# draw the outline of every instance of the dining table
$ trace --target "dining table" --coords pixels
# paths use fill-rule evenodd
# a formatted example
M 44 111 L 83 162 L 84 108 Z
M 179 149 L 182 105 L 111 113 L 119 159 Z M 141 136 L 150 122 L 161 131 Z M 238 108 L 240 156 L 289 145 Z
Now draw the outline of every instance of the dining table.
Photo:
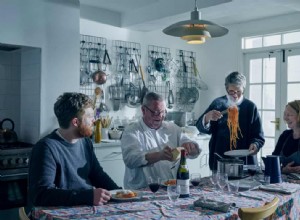
M 286 192 L 266 190 L 258 184 L 251 188 L 242 189 L 242 184 L 238 193 L 232 193 L 227 190 L 227 186 L 224 190 L 215 189 L 212 184 L 209 177 L 202 178 L 198 186 L 190 186 L 190 196 L 186 198 L 179 198 L 174 202 L 168 199 L 167 187 L 162 185 L 156 193 L 151 192 L 147 187 L 136 191 L 138 194 L 137 198 L 121 200 L 110 200 L 106 205 L 94 206 L 82 205 L 78 206 L 42 207 L 34 207 L 32 214 L 33 219 L 46 220 L 85 219 L 106 219 L 110 220 L 121 219 L 212 219 L 232 220 L 239 219 L 238 210 L 241 207 L 257 207 L 262 206 L 276 197 L 280 200 L 278 207 L 273 215 L 273 219 L 300 219 L 300 181 L 290 180 L 283 176 L 283 183 L 273 184 L 268 185 L 273 186 L 277 189 L 288 189 L 291 191 Z M 212 201 L 222 204 L 228 204 L 226 210 L 217 210 L 213 207 L 205 206 L 200 206 L 194 201 L 199 201 L 205 204 L 206 201 Z M 246 179 L 245 181 L 251 181 Z

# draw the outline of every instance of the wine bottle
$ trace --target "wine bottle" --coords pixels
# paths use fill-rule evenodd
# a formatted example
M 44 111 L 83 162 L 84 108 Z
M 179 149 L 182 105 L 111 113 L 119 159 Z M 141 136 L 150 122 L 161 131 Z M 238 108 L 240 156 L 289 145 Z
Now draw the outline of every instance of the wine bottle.
M 178 197 L 182 198 L 189 197 L 190 192 L 189 191 L 189 171 L 186 160 L 186 153 L 184 149 L 182 149 L 181 152 L 181 156 L 180 163 L 179 167 L 177 171 L 177 184 L 180 185 L 180 196 Z

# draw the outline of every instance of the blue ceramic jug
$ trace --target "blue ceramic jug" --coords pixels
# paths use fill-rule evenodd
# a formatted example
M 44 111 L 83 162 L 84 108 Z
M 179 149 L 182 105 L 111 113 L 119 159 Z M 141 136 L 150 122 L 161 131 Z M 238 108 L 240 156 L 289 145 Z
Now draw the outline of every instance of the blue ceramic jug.
M 281 157 L 273 155 L 269 155 L 265 157 L 262 157 L 263 163 L 264 161 L 265 169 L 265 176 L 270 176 L 270 183 L 281 183 L 282 181 L 281 175 L 280 158 Z

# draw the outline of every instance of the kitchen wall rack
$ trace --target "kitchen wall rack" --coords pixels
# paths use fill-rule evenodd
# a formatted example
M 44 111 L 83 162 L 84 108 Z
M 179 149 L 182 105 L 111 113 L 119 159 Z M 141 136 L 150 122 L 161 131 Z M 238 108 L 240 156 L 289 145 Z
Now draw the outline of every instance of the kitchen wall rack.
M 100 103 L 105 102 L 105 92 L 104 85 L 98 85 L 93 82 L 92 75 L 95 71 L 100 70 L 104 71 L 108 70 L 108 66 L 112 64 L 111 63 L 108 53 L 107 48 L 107 41 L 105 38 L 86 35 L 80 35 L 80 92 L 90 96 L 94 101 L 95 97 L 95 88 L 100 87 L 102 91 L 101 96 L 96 99 L 96 106 L 100 106 Z
M 176 75 L 176 106 L 175 108 L 180 111 L 188 111 L 188 112 L 193 110 L 195 102 L 199 99 L 199 92 L 197 88 L 197 74 L 195 69 L 196 61 L 196 53 L 192 51 L 188 51 L 177 49 L 176 52 L 176 58 L 180 66 L 179 70 Z
M 141 47 L 140 43 L 124 41 L 114 40 L 112 43 L 112 48 L 113 56 L 115 61 L 113 66 L 112 81 L 109 87 L 110 99 L 113 102 L 114 110 L 119 110 L 120 106 L 118 104 L 128 102 L 128 96 L 138 98 L 140 97 L 141 79 L 140 71 L 139 67 L 141 59 Z M 135 102 L 136 106 L 139 105 Z
M 172 73 L 168 67 L 168 63 L 171 59 L 171 57 L 170 48 L 163 47 L 152 45 L 148 45 L 148 65 L 146 69 L 145 80 L 146 78 L 147 85 L 149 90 L 158 93 L 162 95 L 167 99 L 169 91 L 170 90 L 171 90 L 174 84 L 170 77 Z

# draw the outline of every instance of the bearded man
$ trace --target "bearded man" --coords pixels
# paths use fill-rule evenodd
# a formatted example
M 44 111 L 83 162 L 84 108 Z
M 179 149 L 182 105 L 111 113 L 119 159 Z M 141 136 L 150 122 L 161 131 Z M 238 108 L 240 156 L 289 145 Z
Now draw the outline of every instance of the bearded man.
M 59 97 L 54 105 L 54 112 L 57 118 L 59 124 L 59 128 L 37 142 L 32 151 L 29 168 L 29 205 L 34 206 L 63 206 L 86 205 L 102 205 L 108 202 L 111 197 L 109 190 L 119 189 L 120 187 L 104 172 L 97 159 L 93 150 L 93 145 L 90 137 L 93 132 L 94 121 L 95 123 L 93 101 L 86 95 L 79 93 L 65 93 Z

